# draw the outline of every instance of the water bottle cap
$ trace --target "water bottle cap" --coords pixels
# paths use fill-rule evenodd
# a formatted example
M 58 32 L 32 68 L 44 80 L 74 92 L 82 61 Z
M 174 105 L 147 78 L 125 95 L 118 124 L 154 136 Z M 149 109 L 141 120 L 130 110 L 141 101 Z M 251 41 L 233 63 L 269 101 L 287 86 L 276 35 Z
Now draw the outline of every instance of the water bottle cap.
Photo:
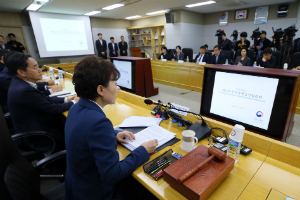
M 238 142 L 242 142 L 243 141 L 243 137 L 245 129 L 245 127 L 241 125 L 237 124 L 236 124 L 233 129 L 229 137 L 234 140 Z

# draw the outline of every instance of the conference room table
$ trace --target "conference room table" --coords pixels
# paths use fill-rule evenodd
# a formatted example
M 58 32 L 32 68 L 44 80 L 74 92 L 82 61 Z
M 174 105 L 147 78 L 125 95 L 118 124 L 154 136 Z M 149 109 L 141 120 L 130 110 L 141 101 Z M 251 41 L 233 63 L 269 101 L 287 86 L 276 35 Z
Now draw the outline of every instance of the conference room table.
M 242 143 L 253 150 L 251 153 L 245 156 L 241 155 L 234 168 L 224 180 L 211 194 L 207 199 L 224 200 L 240 199 L 245 200 L 253 199 L 254 200 L 262 199 L 275 200 L 284 199 L 288 197 L 295 199 L 300 199 L 300 148 L 259 135 L 246 130 L 244 135 L 244 139 Z M 143 103 L 145 98 L 119 90 L 115 105 L 107 105 L 104 109 L 105 114 L 111 121 L 113 126 L 117 126 L 130 116 L 134 116 L 155 117 L 149 113 L 153 110 L 153 106 L 148 106 Z M 186 198 L 174 189 L 161 178 L 156 182 L 143 171 L 143 166 L 139 166 L 131 175 L 159 199 L 182 200 Z M 185 127 L 180 126 L 169 119 L 161 121 L 160 126 L 176 134 L 176 138 L 182 139 L 181 134 Z M 171 145 L 150 156 L 150 161 L 170 149 L 184 156 L 188 153 L 180 149 L 181 141 Z M 204 118 L 209 122 L 212 127 L 219 127 L 230 133 L 233 128 L 233 126 L 212 119 Z M 65 73 L 65 80 L 61 84 L 65 90 L 74 91 L 74 86 L 72 83 L 72 74 Z M 121 160 L 125 158 L 130 152 L 118 143 L 117 149 Z M 209 140 L 205 139 L 198 142 L 197 146 L 202 145 L 209 146 Z M 195 122 L 199 120 L 189 114 L 185 119 Z M 213 129 L 212 134 L 222 136 L 223 132 Z M 63 115 L 67 117 L 69 112 L 64 112 Z M 49 72 L 43 72 L 44 75 L 49 75 Z M 131 191 L 134 192 L 134 187 Z

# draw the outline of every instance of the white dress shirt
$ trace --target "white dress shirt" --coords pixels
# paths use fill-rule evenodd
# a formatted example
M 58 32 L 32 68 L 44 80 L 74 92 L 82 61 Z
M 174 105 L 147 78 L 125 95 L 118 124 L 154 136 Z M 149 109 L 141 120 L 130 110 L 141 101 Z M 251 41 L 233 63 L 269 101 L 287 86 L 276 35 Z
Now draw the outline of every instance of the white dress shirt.
M 102 40 L 99 39 L 99 40 L 101 44 L 102 45 L 103 45 Z
M 198 62 L 202 62 L 203 59 L 205 54 L 200 54 L 199 59 L 198 57 Z

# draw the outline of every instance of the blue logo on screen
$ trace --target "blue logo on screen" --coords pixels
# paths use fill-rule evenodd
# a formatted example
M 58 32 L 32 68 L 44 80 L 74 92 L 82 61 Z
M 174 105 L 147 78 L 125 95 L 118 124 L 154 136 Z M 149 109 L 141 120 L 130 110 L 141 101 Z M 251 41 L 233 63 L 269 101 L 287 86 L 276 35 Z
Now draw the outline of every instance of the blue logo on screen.
M 263 117 L 263 113 L 260 111 L 259 110 L 256 114 L 257 117 Z

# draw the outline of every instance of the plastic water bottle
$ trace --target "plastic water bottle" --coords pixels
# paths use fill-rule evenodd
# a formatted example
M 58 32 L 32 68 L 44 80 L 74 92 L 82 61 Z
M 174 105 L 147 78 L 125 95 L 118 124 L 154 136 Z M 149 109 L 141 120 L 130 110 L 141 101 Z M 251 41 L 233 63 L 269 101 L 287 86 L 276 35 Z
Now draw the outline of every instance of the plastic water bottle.
M 163 59 L 163 55 L 161 55 L 161 61 Z
M 189 57 L 187 56 L 186 62 L 189 62 Z
M 253 67 L 257 67 L 256 60 L 253 65 Z
M 283 67 L 284 70 L 287 70 L 288 66 L 288 64 L 286 62 Z
M 225 64 L 228 65 L 228 59 L 226 59 Z
M 49 69 L 51 76 L 52 79 L 55 80 L 53 67 L 49 67 Z
M 241 144 L 243 140 L 244 130 L 245 132 L 245 127 L 241 125 L 236 124 L 233 129 L 229 137 L 229 139 L 227 151 L 227 156 L 231 157 L 231 158 L 235 159 L 235 163 L 237 163 L 239 159 L 240 150 Z
M 62 70 L 58 70 L 58 72 L 59 82 L 63 82 L 64 81 L 63 76 L 63 71 Z

